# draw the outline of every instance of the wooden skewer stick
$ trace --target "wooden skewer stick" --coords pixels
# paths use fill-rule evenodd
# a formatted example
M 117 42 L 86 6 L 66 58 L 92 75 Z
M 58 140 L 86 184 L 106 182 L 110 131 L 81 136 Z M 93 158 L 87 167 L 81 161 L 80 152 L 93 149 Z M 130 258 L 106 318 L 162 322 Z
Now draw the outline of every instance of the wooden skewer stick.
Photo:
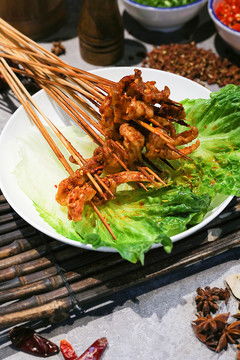
M 55 91 L 59 94 L 57 95 L 63 96 L 61 100 L 59 100 L 59 96 L 53 95 L 53 89 L 49 90 L 50 89 L 43 87 L 47 92 L 48 92 L 50 96 L 52 96 L 55 100 L 73 119 L 77 124 L 81 126 L 84 131 L 86 131 L 93 140 L 97 144 L 101 146 L 104 144 L 104 140 L 96 134 L 96 133 L 86 122 L 83 117 L 80 117 L 78 113 L 70 107 L 68 103 L 68 98 L 67 100 L 64 98 L 65 94 L 60 94 L 56 88 Z M 114 153 L 113 152 L 113 156 L 116 160 L 123 168 L 123 169 L 127 171 L 129 170 L 125 163 Z M 148 191 L 147 187 L 142 183 L 138 184 L 147 191 Z
M 45 115 L 36 104 L 32 99 L 31 97 L 24 87 L 22 87 L 23 92 L 24 92 L 28 99 L 48 124 L 63 144 L 73 157 L 78 164 L 78 165 L 83 166 L 83 165 L 86 161 L 85 160 L 80 154 L 56 127 Z M 101 188 L 95 180 L 94 177 L 111 196 L 111 197 L 115 197 L 114 195 L 104 182 L 100 178 L 96 173 L 93 177 L 88 171 L 86 174 L 96 189 L 105 200 L 107 200 L 106 196 L 103 192 Z M 78 110 L 81 112 L 81 109 Z M 90 116 L 89 119 L 91 119 Z
M 162 139 L 165 141 L 167 147 L 173 151 L 177 153 L 186 159 L 191 159 L 185 155 L 180 149 L 178 149 L 173 145 L 174 141 L 170 136 L 163 132 L 160 128 L 156 128 L 142 121 L 138 120 L 136 120 L 136 122 L 146 129 L 150 131 L 152 133 L 157 135 Z
M 27 50 L 19 46 L 13 46 L 9 41 L 9 40 L 4 37 L 3 37 L 1 42 L 0 40 L 0 47 L 4 53 L 11 55 L 14 50 L 16 54 L 21 53 L 25 54 L 31 57 L 32 58 L 36 58 L 40 60 L 47 61 L 49 66 L 49 64 L 55 65 L 59 65 L 59 59 L 56 60 L 47 58 L 45 57 L 47 56 L 38 52 L 30 50 Z M 108 79 L 101 78 L 102 83 L 99 84 L 99 80 L 97 81 L 95 77 L 91 76 L 91 73 L 88 73 L 88 77 L 87 75 L 79 74 L 79 73 L 78 69 L 71 67 L 69 67 L 76 71 L 74 78 L 76 77 L 87 84 L 89 87 L 90 83 L 94 89 L 98 92 L 100 92 L 99 89 L 106 91 L 109 89 L 109 85 L 105 85 L 101 84 L 107 82 L 105 83 L 111 82 L 109 83 L 114 84 L 114 82 L 110 81 L 106 80 Z M 101 85 L 98 87 L 95 84 Z
M 146 171 L 151 174 L 154 178 L 164 185 L 166 186 L 167 185 L 154 171 L 148 167 L 143 167 L 145 170 Z
M 50 65 L 44 64 L 22 57 L 15 55 L 5 54 L 7 53 L 2 52 L 1 54 L 0 52 L 0 57 L 5 58 L 11 59 L 11 60 L 19 62 L 21 64 L 25 64 L 29 66 L 35 66 L 33 67 L 38 68 L 41 70 L 43 69 L 52 71 L 52 72 L 66 75 L 70 75 L 75 76 L 75 73 L 61 68 L 54 67 Z M 83 95 L 87 96 L 86 97 L 98 102 L 104 99 L 104 95 L 103 95 L 91 88 L 91 92 L 87 91 L 80 87 L 78 91 L 81 91 Z M 87 88 L 88 87 L 87 83 L 77 79 L 75 81 Z M 68 86 L 70 86 L 69 83 Z
M 77 107 L 75 103 L 71 101 L 71 105 L 74 105 L 75 109 L 82 114 L 86 116 L 84 117 L 99 131 L 104 135 L 104 133 L 100 126 L 99 125 L 93 118 L 89 116 L 84 112 L 83 112 L 81 108 Z M 68 91 L 73 98 L 77 101 L 81 103 L 82 103 L 83 99 L 80 98 L 73 92 Z M 114 156 L 119 163 L 121 163 L 121 164 L 125 170 L 128 170 L 127 166 L 118 158 L 117 157 L 115 153 Z M 45 85 L 42 85 L 42 87 L 44 87 L 47 92 L 49 89 L 50 88 Z M 116 146 L 121 148 L 122 150 L 122 147 L 120 143 L 116 142 Z M 144 184 L 141 184 L 142 188 L 143 187 L 146 191 L 147 189 Z M 154 181 L 152 181 L 152 177 L 149 177 L 149 180 L 154 183 Z M 104 187 L 107 186 L 103 183 L 100 184 Z M 53 84 L 59 85 L 59 84 L 51 82 L 52 85 Z M 141 167 L 139 167 L 140 171 L 144 172 L 141 169 Z M 46 81 L 49 85 L 50 83 L 46 79 Z M 45 80 L 40 80 L 43 82 L 45 82 Z M 51 95 L 50 90 L 49 92 L 50 97 Z M 145 175 L 146 174 L 146 170 L 144 170 Z M 86 131 L 85 128 L 84 126 L 84 130 Z
M 81 166 L 86 162 L 84 158 L 82 156 L 72 145 L 66 138 L 50 120 L 41 110 L 35 102 L 34 102 L 29 94 L 23 86 L 23 91 L 27 97 L 28 99 L 47 123 L 66 148 L 73 157 L 76 162 Z M 96 181 L 90 172 L 86 172 L 86 174 L 89 179 L 92 183 L 96 189 L 105 200 L 107 200 L 106 196 L 103 192 L 101 188 Z M 103 184 L 104 189 L 108 191 L 114 197 L 112 193 L 98 176 L 96 176 L 97 181 L 102 185 Z
M 54 141 L 53 141 L 48 133 L 29 104 L 29 102 L 23 97 L 21 92 L 16 84 L 23 86 L 22 85 L 18 78 L 14 75 L 16 78 L 14 83 L 9 73 L 6 69 L 11 70 L 5 60 L 0 58 L 1 66 L 1 71 L 7 82 L 22 104 L 25 110 L 30 117 L 36 125 L 56 155 L 59 160 L 70 175 L 74 175 L 74 172 L 66 160 L 62 153 L 58 148 Z
M 55 55 L 38 44 L 17 30 L 9 24 L 2 19 L 0 19 L 0 24 L 1 30 L 5 33 L 7 32 L 8 36 L 13 38 L 14 40 L 19 42 L 20 45 L 21 43 L 21 48 L 24 46 L 28 49 L 36 53 L 36 48 L 42 54 L 46 56 L 46 60 L 50 61 L 51 60 L 55 60 L 56 65 L 62 64 L 62 67 L 71 69 L 78 73 L 85 75 L 86 75 L 88 78 L 90 74 L 86 71 L 79 69 L 65 63 Z M 95 74 L 91 74 L 91 78 L 99 81 L 102 83 L 114 84 L 114 82 L 110 80 L 103 78 L 98 75 Z
M 98 122 L 100 119 L 100 114 L 87 103 L 85 99 L 81 97 L 75 92 L 68 89 L 68 92 L 71 97 L 80 105 L 85 108 L 85 110 L 92 114 L 93 117 L 89 117 L 88 120 L 96 129 L 104 135 L 104 133 L 101 127 Z M 17 68 L 11 67 L 12 70 L 25 76 L 31 77 L 35 79 L 35 81 L 41 83 L 41 85 L 46 87 L 49 86 L 45 84 L 51 84 L 61 88 L 65 90 L 66 92 L 66 86 L 61 81 L 55 82 L 43 77 L 40 78 L 35 74 L 27 69 L 22 70 Z M 70 88 L 71 86 L 74 90 L 78 91 L 78 87 L 74 86 L 72 87 L 70 83 Z M 94 120 L 98 118 L 98 121 Z M 69 84 L 68 81 L 67 84 Z M 81 107 L 80 110 L 82 110 Z
M 0 53 L 0 57 L 5 58 L 11 59 L 12 60 L 17 61 L 22 64 L 22 63 L 27 65 L 29 66 L 33 66 L 41 71 L 44 67 L 45 70 L 50 70 L 54 72 L 61 73 L 66 73 L 66 71 L 57 68 L 53 68 L 52 66 L 42 64 L 37 62 L 31 61 L 28 59 L 20 57 L 15 55 L 11 55 L 3 53 Z M 80 87 L 78 87 L 78 91 L 88 98 L 95 101 L 95 102 L 99 102 L 105 97 L 98 93 L 94 95 L 93 92 L 94 94 L 93 88 L 91 92 L 87 91 Z M 72 87 L 74 87 L 74 85 L 69 83 L 68 82 L 67 86 Z M 64 82 L 64 80 L 60 80 L 60 82 Z
M 63 155 L 54 142 L 31 107 L 28 101 L 24 99 L 23 95 L 20 90 L 23 86 L 19 80 L 11 69 L 8 65 L 5 60 L 0 58 L 1 65 L 1 71 L 9 85 L 12 89 L 16 95 L 26 111 L 37 126 L 48 143 L 56 155 L 70 175 L 73 175 L 74 173 L 72 169 L 67 162 Z M 116 238 L 112 231 L 112 230 L 106 220 L 101 214 L 94 202 L 90 200 L 90 204 L 106 228 L 112 236 L 115 241 Z
M 91 117 L 89 117 L 88 120 L 93 126 L 97 127 L 96 124 L 96 122 L 93 123 L 91 120 Z M 87 90 L 90 91 L 92 91 L 92 86 L 91 88 L 88 84 L 87 86 Z M 85 131 L 88 130 L 90 129 L 86 129 L 86 122 L 84 128 Z M 141 186 L 142 186 L 146 189 L 145 185 L 142 184 Z M 124 166 L 125 170 L 127 170 L 126 166 Z M 83 85 L 81 82 L 80 80 L 80 84 Z M 113 156 L 116 158 L 116 155 Z M 99 131 L 99 126 L 98 129 Z M 62 80 L 61 82 L 63 82 Z M 75 89 L 76 91 L 76 88 Z M 66 105 L 67 107 L 67 104 Z
M 180 151 L 182 150 L 176 149 L 176 148 L 172 143 L 173 143 L 173 139 L 163 132 L 161 132 L 159 128 L 158 130 L 160 131 L 155 132 L 157 134 L 158 132 L 158 136 L 165 140 L 166 144 L 172 151 L 176 152 L 185 158 L 189 158 Z M 85 87 L 89 91 L 93 93 L 95 91 L 92 86 L 89 86 L 88 81 L 82 81 L 80 79 L 78 83 Z M 52 56 L 52 53 L 50 56 L 50 53 L 45 51 L 46 50 L 42 49 L 44 53 L 52 58 L 54 57 L 56 62 L 56 56 Z M 149 126 L 148 130 L 151 131 L 153 131 L 152 130 L 148 124 L 145 124 L 145 127 Z M 60 62 L 58 58 L 58 63 L 62 63 L 62 61 L 61 60 Z M 104 95 L 98 94 L 100 97 Z M 17 34 L 20 36 L 21 38 L 21 34 Z M 52 68 L 53 71 L 56 68 Z M 10 29 L 13 31 L 14 31 L 14 29 Z M 44 66 L 49 66 L 45 64 Z M 72 79 L 75 81 L 75 80 L 73 77 Z M 142 126 L 144 125 L 142 124 L 141 124 Z M 174 103 L 176 102 L 171 102 Z
M 86 162 L 84 158 L 81 155 L 64 136 L 55 126 L 45 115 L 34 102 L 33 102 L 31 97 L 29 97 L 29 99 L 32 104 L 37 110 L 44 119 L 49 125 L 73 157 L 77 164 L 81 166 Z M 101 179 L 97 174 L 91 175 L 91 173 L 90 172 L 86 172 L 86 174 L 89 179 L 93 184 L 96 189 L 105 200 L 107 200 L 106 196 L 103 192 L 101 188 L 98 184 L 94 179 L 95 178 L 106 191 L 113 197 L 115 197 L 115 196 L 107 186 Z

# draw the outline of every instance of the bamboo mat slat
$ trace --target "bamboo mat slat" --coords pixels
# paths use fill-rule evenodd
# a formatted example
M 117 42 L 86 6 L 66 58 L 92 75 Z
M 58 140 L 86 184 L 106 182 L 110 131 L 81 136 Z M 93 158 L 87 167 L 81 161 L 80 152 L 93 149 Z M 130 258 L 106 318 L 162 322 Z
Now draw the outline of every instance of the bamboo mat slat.
M 29 321 L 45 320 L 49 323 L 66 318 L 73 311 L 76 304 L 84 311 L 97 303 L 102 303 L 118 292 L 124 290 L 188 265 L 218 254 L 240 244 L 240 198 L 234 198 L 224 212 L 204 228 L 194 235 L 175 243 L 171 254 L 166 254 L 162 248 L 151 250 L 146 256 L 145 265 L 137 264 L 132 264 L 123 260 L 118 254 L 89 251 L 68 246 L 52 239 L 41 233 L 29 225 L 14 212 L 0 192 L 0 330 L 5 330 L 12 326 Z

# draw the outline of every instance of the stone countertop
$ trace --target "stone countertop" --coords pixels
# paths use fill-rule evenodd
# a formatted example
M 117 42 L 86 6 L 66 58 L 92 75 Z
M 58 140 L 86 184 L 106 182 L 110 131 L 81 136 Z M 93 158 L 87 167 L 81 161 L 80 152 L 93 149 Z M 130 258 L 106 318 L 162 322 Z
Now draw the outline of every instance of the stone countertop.
M 223 281 L 227 273 L 235 273 L 240 271 L 239 259 L 240 253 L 240 248 L 235 248 L 222 254 L 164 276 L 157 278 L 114 297 L 101 308 L 92 309 L 83 317 L 78 317 L 73 323 L 73 319 L 62 325 L 43 330 L 43 334 L 57 342 L 64 337 L 72 343 L 80 355 L 95 339 L 107 335 L 110 345 L 103 358 L 105 360 L 165 360 L 226 359 L 234 359 L 234 354 L 232 349 L 220 355 L 213 353 L 195 339 L 192 333 L 190 322 L 194 315 L 193 294 L 197 287 L 209 285 L 224 287 Z M 209 48 L 225 56 L 235 56 L 231 51 L 216 34 L 205 8 L 198 18 L 194 19 L 178 32 L 171 34 L 166 34 L 148 31 L 144 29 L 125 12 L 123 12 L 123 19 L 125 28 L 125 51 L 123 57 L 115 66 L 132 66 L 141 64 L 141 54 L 151 49 L 153 45 L 172 42 L 196 41 L 202 47 Z M 62 56 L 63 60 L 82 69 L 89 70 L 97 67 L 88 64 L 80 58 L 78 39 L 76 35 L 76 28 L 79 6 L 79 0 L 70 0 L 69 5 L 69 12 L 68 23 L 56 34 L 41 44 L 50 50 L 52 40 L 67 39 L 62 42 L 66 48 L 66 54 Z M 17 107 L 18 103 L 12 94 L 0 95 L 0 130 Z M 5 337 L 0 338 L 0 359 L 17 360 L 35 359 L 35 357 L 17 352 L 7 343 L 1 340 Z M 60 354 L 50 359 L 62 359 Z M 121 1 L 118 6 L 123 10 Z

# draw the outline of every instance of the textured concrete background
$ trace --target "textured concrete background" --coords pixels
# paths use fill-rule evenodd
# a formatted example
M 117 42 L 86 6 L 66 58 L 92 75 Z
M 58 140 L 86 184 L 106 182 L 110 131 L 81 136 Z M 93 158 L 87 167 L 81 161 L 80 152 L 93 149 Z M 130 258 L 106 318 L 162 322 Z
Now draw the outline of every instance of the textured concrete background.
M 65 337 L 72 342 L 79 354 L 97 338 L 107 336 L 111 345 L 104 355 L 104 360 L 173 360 L 218 359 L 225 360 L 234 358 L 233 349 L 220 356 L 211 352 L 195 339 L 190 326 L 190 322 L 194 314 L 193 293 L 198 286 L 205 286 L 211 284 L 223 286 L 223 280 L 227 272 L 234 273 L 240 271 L 239 259 L 240 249 L 237 248 L 210 259 L 154 280 L 111 298 L 107 304 L 92 310 L 84 317 L 71 320 L 54 328 L 45 328 L 42 333 L 56 342 Z M 200 15 L 177 32 L 172 34 L 164 34 L 145 30 L 124 11 L 123 18 L 125 29 L 125 50 L 123 58 L 115 65 L 120 66 L 141 64 L 139 53 L 149 51 L 153 45 L 171 42 L 182 42 L 194 40 L 201 46 L 212 49 L 222 55 L 234 56 L 230 50 L 216 34 L 205 8 Z M 73 65 L 86 70 L 96 68 L 81 60 L 79 52 L 79 45 L 76 30 L 80 1 L 74 0 L 68 2 L 68 23 L 55 35 L 41 43 L 50 50 L 52 40 L 63 40 L 66 52 L 62 59 Z M 0 130 L 19 104 L 10 93 L 6 95 L 0 95 Z M 35 357 L 17 352 L 6 342 L 5 333 L 0 336 L 0 359 L 17 360 L 35 359 Z M 61 354 L 51 359 L 62 359 Z M 122 12 L 123 5 L 119 3 Z

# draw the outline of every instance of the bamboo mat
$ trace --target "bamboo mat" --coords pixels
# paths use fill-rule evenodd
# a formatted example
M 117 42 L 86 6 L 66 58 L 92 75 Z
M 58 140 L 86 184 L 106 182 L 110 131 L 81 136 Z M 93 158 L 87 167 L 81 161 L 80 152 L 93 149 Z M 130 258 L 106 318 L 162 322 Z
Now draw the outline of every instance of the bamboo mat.
M 0 192 L 0 330 L 6 329 L 17 324 L 32 321 L 44 320 L 51 323 L 65 319 L 76 309 L 82 313 L 95 304 L 100 304 L 104 302 L 116 293 L 182 267 L 223 252 L 228 249 L 239 245 L 240 237 L 240 198 L 234 198 L 222 214 L 203 229 L 192 236 L 175 243 L 171 254 L 166 254 L 161 248 L 150 251 L 146 256 L 145 265 L 129 263 L 120 258 L 118 254 L 89 251 L 68 246 L 50 238 L 33 228 L 16 214 Z

